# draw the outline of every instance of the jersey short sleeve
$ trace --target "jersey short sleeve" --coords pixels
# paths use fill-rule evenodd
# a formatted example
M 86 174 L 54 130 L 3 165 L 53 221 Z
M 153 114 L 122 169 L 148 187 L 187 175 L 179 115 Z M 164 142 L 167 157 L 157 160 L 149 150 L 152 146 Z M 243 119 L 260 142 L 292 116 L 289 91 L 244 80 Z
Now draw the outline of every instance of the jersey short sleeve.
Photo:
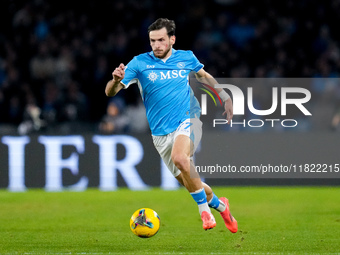
M 199 61 L 192 51 L 188 51 L 189 56 L 190 55 L 191 63 L 192 61 L 191 66 L 191 70 L 197 73 L 198 71 L 204 67 L 205 66 L 201 63 Z
M 135 57 L 126 65 L 125 70 L 125 74 L 124 78 L 121 82 L 124 86 L 125 89 L 129 87 L 130 85 L 134 83 L 138 83 L 138 61 L 136 57 Z

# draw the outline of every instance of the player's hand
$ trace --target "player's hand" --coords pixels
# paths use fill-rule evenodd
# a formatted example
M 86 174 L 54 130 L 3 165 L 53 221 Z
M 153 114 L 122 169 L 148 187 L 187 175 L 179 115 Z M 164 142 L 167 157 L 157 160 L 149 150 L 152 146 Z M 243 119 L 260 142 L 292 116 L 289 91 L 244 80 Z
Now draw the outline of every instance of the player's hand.
M 224 106 L 225 112 L 224 110 L 223 115 L 226 115 L 226 118 L 228 122 L 229 125 L 233 116 L 233 106 L 231 98 L 230 98 L 226 100 Z
M 121 63 L 119 66 L 120 67 L 115 68 L 115 69 L 112 74 L 113 75 L 113 79 L 115 83 L 119 82 L 124 78 L 125 72 L 125 65 Z

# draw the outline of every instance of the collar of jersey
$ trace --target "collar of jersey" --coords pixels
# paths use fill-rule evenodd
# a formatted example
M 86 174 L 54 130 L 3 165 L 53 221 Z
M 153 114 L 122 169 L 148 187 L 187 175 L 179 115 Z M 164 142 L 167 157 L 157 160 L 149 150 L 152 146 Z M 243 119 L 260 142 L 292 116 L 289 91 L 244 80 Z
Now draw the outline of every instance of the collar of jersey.
M 164 63 L 162 60 L 163 59 L 160 59 L 154 56 L 154 54 L 152 50 L 149 54 L 156 60 L 158 61 L 162 61 Z M 176 51 L 173 47 L 172 49 L 172 53 L 168 59 L 167 59 L 165 63 L 175 54 L 177 50 Z

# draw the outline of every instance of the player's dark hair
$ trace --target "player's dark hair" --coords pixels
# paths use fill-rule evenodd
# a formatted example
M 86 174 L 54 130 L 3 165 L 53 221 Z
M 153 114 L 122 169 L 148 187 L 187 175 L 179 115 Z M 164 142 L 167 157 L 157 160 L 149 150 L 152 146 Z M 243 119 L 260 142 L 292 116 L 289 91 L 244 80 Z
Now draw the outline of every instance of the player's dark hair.
M 151 31 L 163 29 L 161 28 L 165 27 L 167 31 L 167 33 L 169 37 L 175 35 L 175 31 L 176 27 L 175 22 L 166 18 L 159 18 L 148 27 L 148 33 L 152 32 Z

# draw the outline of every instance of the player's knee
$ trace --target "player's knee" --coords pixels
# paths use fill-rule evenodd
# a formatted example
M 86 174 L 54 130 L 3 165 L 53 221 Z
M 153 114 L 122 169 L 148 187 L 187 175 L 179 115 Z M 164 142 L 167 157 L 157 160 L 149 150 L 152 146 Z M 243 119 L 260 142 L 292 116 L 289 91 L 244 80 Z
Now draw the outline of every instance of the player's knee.
M 183 154 L 173 153 L 171 156 L 172 160 L 175 165 L 181 172 L 186 171 L 190 171 L 190 159 L 187 155 Z

